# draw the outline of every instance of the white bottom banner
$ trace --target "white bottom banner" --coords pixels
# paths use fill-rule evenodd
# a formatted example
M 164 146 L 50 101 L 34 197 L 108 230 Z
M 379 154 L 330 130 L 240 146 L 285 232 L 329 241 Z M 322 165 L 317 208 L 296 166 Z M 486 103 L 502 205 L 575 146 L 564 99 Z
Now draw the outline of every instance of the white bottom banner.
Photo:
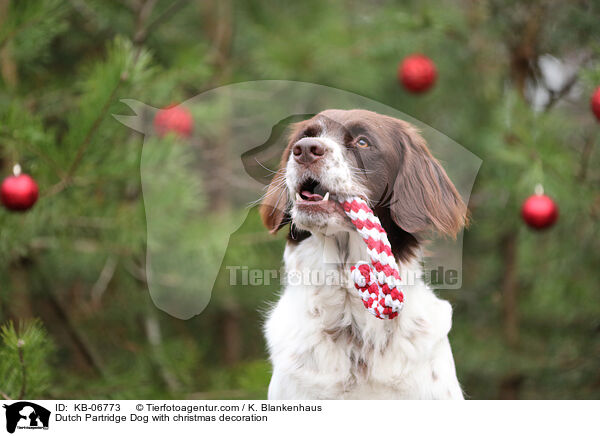
M 369 434 L 374 433 L 424 435 L 430 434 L 489 435 L 525 434 L 530 435 L 599 435 L 600 431 L 597 414 L 600 404 L 596 401 L 479 401 L 455 402 L 427 401 L 184 401 L 167 400 L 95 401 L 41 401 L 1 401 L 0 434 L 33 435 L 40 434 L 35 430 L 43 430 L 43 435 L 128 435 L 141 432 L 152 435 L 173 434 L 216 434 L 234 431 L 249 435 L 303 435 L 309 432 L 316 434 Z

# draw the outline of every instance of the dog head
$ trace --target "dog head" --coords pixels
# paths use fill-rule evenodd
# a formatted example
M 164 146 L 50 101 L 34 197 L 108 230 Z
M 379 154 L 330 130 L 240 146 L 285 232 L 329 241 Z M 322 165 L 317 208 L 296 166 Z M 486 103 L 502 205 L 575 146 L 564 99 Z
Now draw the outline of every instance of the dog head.
M 431 230 L 454 237 L 467 222 L 466 206 L 442 167 L 429 151 L 424 140 L 414 126 L 404 121 L 365 110 L 326 110 L 307 120 L 295 124 L 281 160 L 280 167 L 269 186 L 261 207 L 261 216 L 266 227 L 274 233 L 289 222 L 301 231 L 327 233 L 353 229 L 340 204 L 340 200 L 352 196 L 359 196 L 367 200 L 382 222 L 397 256 L 404 258 L 410 257 L 418 243 L 417 234 Z

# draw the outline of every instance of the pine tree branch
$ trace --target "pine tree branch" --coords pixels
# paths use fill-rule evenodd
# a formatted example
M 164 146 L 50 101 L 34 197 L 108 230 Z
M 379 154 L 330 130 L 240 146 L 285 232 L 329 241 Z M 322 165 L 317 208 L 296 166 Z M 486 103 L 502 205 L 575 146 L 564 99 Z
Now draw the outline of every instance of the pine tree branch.
M 547 112 L 552 109 L 552 107 L 562 99 L 567 96 L 576 84 L 578 80 L 578 73 L 579 69 L 587 63 L 593 56 L 589 53 L 584 53 L 577 63 L 577 67 L 570 77 L 563 85 L 560 89 L 556 90 L 550 89 L 543 79 L 542 83 L 545 88 L 549 93 L 549 98 L 548 102 L 544 108 L 544 111 Z
M 152 12 L 156 3 L 156 0 L 146 0 L 140 7 L 138 10 L 136 20 L 136 25 L 133 40 L 134 45 L 139 46 L 145 41 L 147 34 L 146 30 L 147 30 L 145 23 L 146 23 Z
M 0 47 L 0 72 L 6 84 L 11 88 L 16 88 L 18 81 L 18 75 L 17 66 L 13 59 L 11 46 L 7 43 L 11 41 L 5 40 Z M 0 0 L 0 26 L 2 25 L 8 15 L 8 10 L 10 6 L 10 0 Z
M 580 166 L 580 170 L 577 179 L 582 182 L 585 182 L 587 177 L 588 168 L 591 156 L 595 143 L 592 138 L 589 137 L 585 139 L 583 150 L 581 153 Z
M 81 15 L 84 19 L 84 26 L 90 27 L 88 23 L 98 23 L 99 21 L 98 16 L 94 10 L 86 2 L 78 0 L 68 0 L 73 9 Z
M 25 342 L 20 338 L 17 343 L 18 353 L 20 365 L 21 366 L 22 378 L 21 388 L 19 396 L 19 400 L 21 400 L 25 397 L 26 389 L 26 385 L 27 375 L 26 366 L 24 358 L 23 349 Z
M 157 367 L 165 385 L 170 393 L 174 393 L 180 391 L 181 387 L 176 377 L 165 364 L 161 358 L 162 338 L 161 329 L 159 321 L 153 314 L 154 307 L 148 307 L 148 312 L 144 319 L 144 328 L 148 342 L 152 349 L 152 360 Z
M 11 89 L 15 89 L 17 86 L 19 81 L 17 65 L 14 61 L 11 48 L 12 48 L 12 45 L 5 45 L 0 48 L 0 73 L 6 85 L 8 85 Z
M 151 31 L 162 22 L 166 20 L 172 16 L 179 9 L 190 1 L 188 0 L 178 0 L 170 5 L 157 17 L 153 21 L 149 23 L 144 32 L 144 39 L 138 43 L 142 44 L 144 42 Z
M 107 259 L 103 268 L 97 280 L 92 287 L 90 293 L 92 301 L 94 305 L 99 306 L 103 295 L 107 288 L 110 282 L 114 276 L 115 271 L 118 264 L 116 258 L 111 256 Z
M 36 17 L 24 23 L 19 27 L 16 28 L 7 34 L 4 39 L 0 41 L 0 48 L 2 48 L 17 35 L 30 27 L 32 27 L 43 20 L 46 16 L 42 14 L 42 15 Z
M 50 291 L 48 294 L 49 300 L 56 314 L 57 314 L 73 343 L 90 367 L 96 371 L 98 375 L 104 377 L 105 373 L 104 367 L 99 356 L 94 349 L 90 346 L 82 332 L 76 329 L 68 312 L 54 292 Z
M 115 87 L 114 87 L 104 105 L 80 144 L 76 155 L 69 169 L 61 181 L 51 187 L 45 192 L 44 196 L 49 197 L 57 194 L 63 191 L 71 183 L 74 174 L 81 162 L 83 155 L 95 133 L 104 119 L 117 92 L 121 85 L 125 81 L 126 77 L 123 73 Z
M 118 81 L 91 127 L 78 147 L 77 153 L 65 176 L 62 180 L 47 190 L 44 196 L 53 196 L 63 191 L 72 181 L 72 177 L 80 164 L 84 154 L 93 136 L 99 128 L 111 105 L 119 88 L 128 79 L 128 72 L 124 70 Z M 156 3 L 156 0 L 146 0 L 139 9 L 136 21 L 136 27 L 134 34 L 133 41 L 137 48 L 134 54 L 132 69 L 137 62 L 142 49 L 142 45 L 148 34 L 148 30 L 176 10 L 173 6 L 178 6 L 179 2 L 166 9 L 163 13 L 148 26 L 146 24 Z
M 9 142 L 13 143 L 15 147 L 20 147 L 27 148 L 31 152 L 38 155 L 42 159 L 51 167 L 52 167 L 57 174 L 61 178 L 65 176 L 65 172 L 61 169 L 51 157 L 37 147 L 28 142 L 16 139 L 11 136 L 3 136 L 3 141 Z
M 559 90 L 555 91 L 546 88 L 550 94 L 549 100 L 544 109 L 545 113 L 546 112 L 550 111 L 555 104 L 569 93 L 573 87 L 577 82 L 578 78 L 576 72 Z
M 104 119 L 112 103 L 119 88 L 124 81 L 124 76 L 122 75 L 110 94 L 97 117 L 79 146 L 77 154 L 68 171 L 66 176 L 67 182 L 69 182 L 81 162 L 83 155 L 95 133 Z
M 127 261 L 124 265 L 126 271 L 135 279 L 142 283 L 146 284 L 148 283 L 147 274 L 145 268 L 137 265 L 132 261 Z

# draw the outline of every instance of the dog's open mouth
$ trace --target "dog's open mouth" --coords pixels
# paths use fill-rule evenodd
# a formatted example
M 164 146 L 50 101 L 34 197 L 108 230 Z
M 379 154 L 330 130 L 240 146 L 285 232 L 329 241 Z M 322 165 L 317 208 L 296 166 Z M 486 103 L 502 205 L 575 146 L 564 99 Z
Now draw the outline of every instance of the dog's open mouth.
M 295 194 L 295 204 L 300 209 L 317 212 L 333 212 L 338 205 L 336 193 L 332 193 L 317 180 L 313 178 L 308 178 L 299 185 Z

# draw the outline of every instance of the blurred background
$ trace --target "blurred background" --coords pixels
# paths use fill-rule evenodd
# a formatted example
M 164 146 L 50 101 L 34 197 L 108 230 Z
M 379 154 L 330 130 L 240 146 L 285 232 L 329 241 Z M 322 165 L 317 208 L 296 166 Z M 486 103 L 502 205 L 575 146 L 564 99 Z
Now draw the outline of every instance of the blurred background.
M 165 155 L 180 154 L 185 168 L 186 148 L 200 146 L 212 152 L 203 157 L 204 183 L 191 184 L 184 178 L 166 181 L 165 208 L 195 205 L 195 214 L 175 223 L 164 217 L 164 231 L 184 232 L 193 249 L 208 224 L 217 238 L 229 237 L 223 229 L 234 216 L 249 213 L 242 227 L 233 234 L 208 305 L 201 314 L 184 321 L 157 310 L 148 293 L 146 220 L 140 171 L 143 136 L 116 121 L 111 114 L 132 114 L 119 99 L 135 98 L 157 108 L 181 102 L 207 90 L 235 82 L 264 79 L 297 80 L 340 88 L 391 106 L 444 133 L 484 160 L 469 203 L 473 221 L 464 238 L 462 290 L 437 292 L 454 306 L 454 324 L 450 335 L 459 379 L 469 399 L 584 399 L 600 397 L 600 188 L 599 124 L 590 108 L 590 98 L 600 81 L 600 1 L 499 1 L 309 1 L 300 2 L 209 0 L 34 1 L 0 0 L 0 178 L 10 177 L 16 163 L 37 182 L 41 197 L 29 211 L 0 210 L 0 394 L 3 398 L 184 399 L 265 398 L 270 375 L 261 327 L 269 303 L 277 299 L 278 282 L 262 286 L 230 286 L 226 265 L 245 265 L 250 268 L 279 269 L 285 236 L 272 237 L 262 227 L 254 206 L 249 212 L 229 203 L 223 189 L 235 190 L 236 177 L 216 181 L 228 160 L 240 158 L 227 148 L 228 131 L 211 122 L 212 113 L 193 113 L 193 136 L 179 124 L 179 134 L 164 135 L 150 159 L 160 163 Z M 411 53 L 424 53 L 435 62 L 439 75 L 434 87 L 424 94 L 409 93 L 397 79 L 398 63 Z M 557 224 L 541 232 L 530 229 L 520 217 L 521 206 L 540 183 L 561 211 Z

